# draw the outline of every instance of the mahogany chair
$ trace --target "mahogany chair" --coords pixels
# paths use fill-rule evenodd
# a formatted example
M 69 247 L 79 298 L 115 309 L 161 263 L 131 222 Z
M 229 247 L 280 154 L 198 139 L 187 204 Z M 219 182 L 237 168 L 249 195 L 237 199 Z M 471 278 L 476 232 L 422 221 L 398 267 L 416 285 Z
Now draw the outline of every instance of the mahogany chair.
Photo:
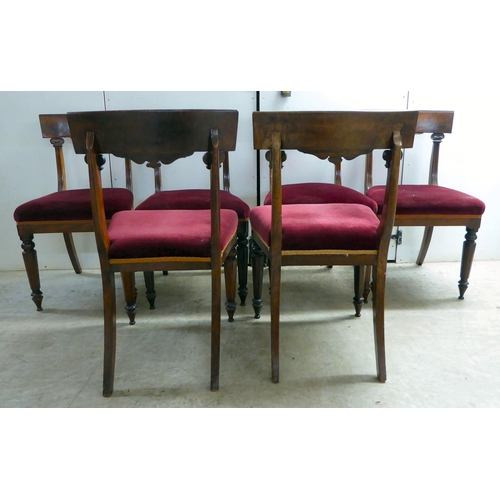
M 321 182 L 306 182 L 282 185 L 282 204 L 286 205 L 293 204 L 351 203 L 364 205 L 371 209 L 374 213 L 377 213 L 378 207 L 377 203 L 366 195 L 348 187 L 342 185 L 342 157 L 329 157 L 328 162 L 334 165 L 334 184 Z M 364 296 L 364 286 L 360 287 L 360 284 L 367 272 L 364 268 L 356 266 L 354 270 L 355 290 L 355 294 L 353 298 L 353 304 L 358 318 L 361 314 L 362 305 L 367 300 Z M 271 205 L 272 201 L 272 191 L 269 191 L 264 200 L 264 205 Z M 266 152 L 266 159 L 270 161 L 270 152 Z M 293 165 L 297 168 L 301 165 Z
M 32 292 L 31 297 L 38 311 L 42 311 L 43 294 L 40 288 L 40 280 L 37 253 L 35 249 L 34 234 L 51 233 L 62 233 L 68 254 L 74 270 L 79 275 L 82 271 L 75 248 L 72 233 L 94 231 L 92 220 L 90 189 L 67 189 L 63 145 L 66 138 L 70 138 L 70 132 L 65 114 L 43 114 L 39 116 L 43 138 L 49 138 L 55 150 L 58 183 L 56 192 L 28 201 L 17 207 L 14 213 L 18 233 L 22 242 L 23 258 L 30 286 Z M 130 210 L 133 206 L 132 182 L 130 162 L 125 161 L 127 189 L 123 188 L 103 188 L 104 201 L 107 219 L 117 212 L 123 210 Z
M 221 208 L 235 211 L 238 215 L 238 243 L 237 248 L 238 270 L 238 294 L 240 298 L 241 306 L 245 305 L 248 290 L 247 286 L 249 257 L 248 252 L 248 230 L 249 226 L 248 217 L 250 213 L 250 208 L 247 203 L 230 192 L 229 152 L 221 150 L 222 168 L 222 185 L 223 189 L 220 193 L 220 200 Z M 154 169 L 155 193 L 137 206 L 136 210 L 210 210 L 210 189 L 193 189 L 163 190 L 161 170 L 161 165 L 157 163 L 147 165 Z M 155 308 L 156 293 L 154 287 L 154 274 L 147 271 L 144 275 L 146 287 L 146 295 L 151 309 Z M 202 160 L 207 163 L 206 156 Z
M 386 378 L 384 323 L 385 279 L 388 250 L 395 214 L 401 153 L 401 148 L 412 148 L 418 112 L 254 112 L 253 117 L 254 148 L 258 150 L 270 149 L 269 159 L 272 172 L 272 204 L 253 208 L 250 213 L 253 244 L 258 250 L 252 253 L 255 317 L 259 318 L 262 305 L 262 284 L 264 261 L 267 256 L 270 264 L 271 364 L 273 382 L 279 382 L 279 345 L 280 323 L 281 266 L 344 265 L 373 267 L 373 319 L 378 380 L 384 382 Z M 357 203 L 283 204 L 281 171 L 285 157 L 283 150 L 296 150 L 335 162 L 345 159 L 352 159 L 376 149 L 387 149 L 387 194 L 380 220 L 370 207 Z
M 188 110 L 159 111 L 121 111 L 69 113 L 68 120 L 76 153 L 87 155 L 92 195 L 92 211 L 103 284 L 104 322 L 104 361 L 103 394 L 107 398 L 113 393 L 116 341 L 116 309 L 115 272 L 121 272 L 128 301 L 134 302 L 135 272 L 148 271 L 199 269 L 211 270 L 212 295 L 211 360 L 210 390 L 217 391 L 219 384 L 221 307 L 221 268 L 224 264 L 228 318 L 232 322 L 236 305 L 236 248 L 238 217 L 233 210 L 220 209 L 219 169 L 221 162 L 219 152 L 235 150 L 238 115 L 237 111 Z M 206 152 L 209 166 L 211 205 L 210 210 L 132 210 L 119 212 L 112 217 L 108 229 L 105 218 L 102 189 L 98 168 L 100 154 L 107 154 L 127 158 L 138 165 L 147 162 L 168 164 L 199 151 Z M 133 311 L 128 315 L 133 321 Z
M 430 162 L 428 184 L 403 184 L 399 186 L 394 226 L 425 226 L 422 243 L 417 259 L 417 265 L 423 265 L 435 226 L 466 226 L 465 240 L 463 244 L 460 278 L 458 285 L 459 289 L 459 299 L 463 299 L 469 284 L 468 280 L 470 275 L 476 243 L 477 235 L 485 205 L 481 200 L 462 192 L 438 185 L 438 170 L 440 145 L 446 134 L 452 133 L 454 111 L 420 111 L 416 131 L 419 134 L 429 133 L 433 144 Z M 367 155 L 365 178 L 366 195 L 377 203 L 378 207 L 377 214 L 382 214 L 386 186 L 372 186 L 372 160 L 371 153 Z M 365 286 L 365 300 L 369 293 L 369 286 Z

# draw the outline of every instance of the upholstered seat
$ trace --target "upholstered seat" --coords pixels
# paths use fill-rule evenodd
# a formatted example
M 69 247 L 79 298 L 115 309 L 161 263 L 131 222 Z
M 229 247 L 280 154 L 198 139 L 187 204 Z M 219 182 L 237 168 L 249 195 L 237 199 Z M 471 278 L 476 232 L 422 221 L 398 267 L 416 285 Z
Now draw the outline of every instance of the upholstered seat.
M 465 215 L 472 215 L 481 216 L 485 210 L 485 204 L 479 199 L 465 193 L 445 187 L 434 185 L 417 185 L 403 184 L 398 188 L 397 207 L 397 215 L 445 215 L 454 216 Z M 381 214 L 385 193 L 385 186 L 374 186 L 367 191 L 367 195 L 378 204 L 377 211 Z
M 467 229 L 463 245 L 459 284 L 459 299 L 463 299 L 469 284 L 468 280 L 470 275 L 476 243 L 477 235 L 485 208 L 485 204 L 477 198 L 466 193 L 439 185 L 438 178 L 440 145 L 447 134 L 452 132 L 454 116 L 454 111 L 419 111 L 419 116 L 417 124 L 417 134 L 429 134 L 432 141 L 432 150 L 428 172 L 428 184 L 401 184 L 398 190 L 397 205 L 394 225 L 398 227 L 421 226 L 425 228 L 419 253 L 416 260 L 417 265 L 423 265 L 431 240 L 435 226 L 463 226 Z M 366 195 L 378 203 L 378 214 L 382 214 L 382 207 L 385 194 L 385 186 L 372 186 L 373 165 L 371 152 L 366 156 L 365 185 Z M 370 290 L 369 283 L 370 275 L 366 273 L 364 298 L 367 299 Z
M 340 185 L 315 182 L 306 183 L 288 184 L 282 187 L 283 204 L 312 204 L 335 203 L 354 203 L 364 205 L 369 207 L 376 213 L 378 209 L 376 202 L 363 194 L 353 189 Z M 272 198 L 270 191 L 265 198 L 264 205 L 271 205 Z
M 32 291 L 31 296 L 38 311 L 42 311 L 43 294 L 41 289 L 37 253 L 34 240 L 34 234 L 62 234 L 68 255 L 74 270 L 79 275 L 82 271 L 75 246 L 72 233 L 85 232 L 93 232 L 93 228 L 90 189 L 67 189 L 66 172 L 63 149 L 65 138 L 71 138 L 66 114 L 41 114 L 39 118 L 43 138 L 48 138 L 54 148 L 57 173 L 57 185 L 58 191 L 26 202 L 17 207 L 14 213 L 18 234 L 22 242 L 23 258 L 30 287 Z M 116 212 L 133 209 L 132 179 L 130 161 L 125 159 L 126 188 L 104 188 L 105 217 L 109 220 Z M 104 165 L 103 158 L 100 167 Z
M 162 210 L 140 211 L 135 210 L 118 213 L 111 220 L 108 231 L 110 241 L 109 252 L 110 259 L 180 257 L 197 257 L 210 259 L 211 245 L 211 210 L 174 210 L 168 211 Z M 229 243 L 235 236 L 238 221 L 236 213 L 231 210 L 220 210 L 220 230 L 221 252 L 224 252 Z
M 17 207 L 14 213 L 14 218 L 16 222 L 36 221 L 60 221 L 83 220 L 92 220 L 90 189 L 71 189 L 73 190 L 60 191 L 35 199 L 29 201 Z M 132 192 L 124 188 L 104 188 L 103 190 L 106 218 L 111 218 L 115 213 L 125 210 L 131 210 L 133 207 L 133 196 Z
M 282 250 L 305 251 L 341 249 L 362 250 L 377 250 L 379 237 L 377 233 L 380 223 L 379 219 L 370 208 L 359 204 L 337 203 L 333 204 L 282 205 Z M 253 231 L 270 247 L 271 241 L 271 228 L 272 210 L 271 206 L 267 205 L 253 208 L 251 212 L 250 220 Z
M 187 190 L 160 191 L 152 195 L 136 207 L 136 210 L 201 210 L 210 208 L 210 190 L 206 189 L 197 189 Z M 239 220 L 248 220 L 250 209 L 249 205 L 238 197 L 226 191 L 220 191 L 220 197 L 221 209 L 226 209 L 233 210 L 238 216 Z

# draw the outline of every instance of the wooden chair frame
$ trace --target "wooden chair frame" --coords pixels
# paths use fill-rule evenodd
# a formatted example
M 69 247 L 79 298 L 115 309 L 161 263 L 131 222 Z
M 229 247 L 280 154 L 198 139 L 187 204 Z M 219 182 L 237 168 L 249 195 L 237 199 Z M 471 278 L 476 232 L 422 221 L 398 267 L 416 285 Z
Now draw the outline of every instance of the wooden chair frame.
M 92 196 L 92 212 L 102 276 L 104 313 L 104 351 L 103 396 L 108 397 L 113 393 L 116 344 L 116 306 L 115 273 L 120 271 L 130 300 L 135 290 L 134 272 L 174 270 L 210 270 L 212 290 L 211 331 L 211 364 L 210 389 L 217 392 L 219 385 L 221 306 L 221 269 L 224 264 L 227 300 L 226 307 L 231 322 L 236 306 L 236 232 L 225 249 L 221 253 L 220 228 L 219 169 L 221 164 L 219 156 L 221 149 L 231 151 L 235 149 L 238 111 L 190 110 L 160 111 L 121 111 L 69 113 L 68 118 L 76 153 L 87 155 Z M 98 157 L 107 153 L 126 158 L 137 164 L 148 162 L 172 163 L 177 159 L 191 155 L 194 151 L 208 151 L 210 159 L 211 219 L 211 258 L 171 257 L 115 259 L 109 257 L 110 242 L 104 212 L 101 181 L 98 171 Z M 167 138 L 177 143 L 175 149 L 168 143 Z M 179 132 L 169 136 L 167 131 L 176 130 L 177 126 Z M 189 134 L 183 133 L 188 128 Z
M 462 301 L 469 284 L 469 278 L 476 246 L 477 234 L 481 224 L 481 216 L 475 215 L 439 215 L 433 214 L 403 215 L 396 212 L 394 226 L 398 227 L 413 226 L 424 226 L 425 228 L 420 250 L 416 262 L 419 266 L 423 264 L 432 238 L 434 226 L 466 226 L 466 233 L 462 253 L 460 275 L 460 279 L 458 283 L 459 297 Z M 430 160 L 428 179 L 428 185 L 438 185 L 438 172 L 440 147 L 445 135 L 452 132 L 454 111 L 419 111 L 416 134 L 429 134 L 433 144 Z M 372 177 L 373 165 L 372 152 L 366 155 L 365 180 L 365 192 L 372 187 Z M 369 292 L 369 273 L 366 274 L 364 298 L 366 302 Z
M 16 222 L 18 234 L 22 242 L 23 258 L 28 279 L 32 292 L 31 297 L 38 311 L 43 311 L 42 305 L 43 295 L 40 284 L 40 276 L 37 255 L 35 248 L 34 235 L 40 234 L 63 233 L 66 249 L 75 273 L 80 274 L 82 270 L 75 248 L 72 233 L 87 232 L 94 232 L 93 223 L 90 218 L 90 220 L 30 221 Z M 67 189 L 65 165 L 63 147 L 66 139 L 71 137 L 66 114 L 40 114 L 39 118 L 43 137 L 49 139 L 54 148 L 57 172 L 57 191 L 63 191 Z M 126 159 L 125 164 L 127 189 L 132 190 L 132 179 L 130 162 Z
M 282 266 L 351 265 L 357 269 L 357 287 L 361 285 L 363 273 L 359 270 L 364 266 L 371 266 L 374 270 L 373 293 L 373 316 L 377 370 L 377 377 L 383 383 L 386 379 L 384 320 L 385 298 L 385 280 L 388 251 L 395 214 L 401 154 L 401 148 L 412 148 L 418 112 L 253 112 L 254 148 L 258 150 L 270 149 L 270 166 L 272 173 L 272 217 L 270 246 L 254 231 L 252 235 L 252 252 L 255 317 L 259 317 L 262 304 L 262 285 L 264 261 L 268 259 L 270 265 L 271 323 L 271 369 L 273 382 L 279 382 L 279 349 L 281 282 L 281 270 Z M 387 193 L 378 231 L 379 239 L 378 249 L 366 251 L 333 250 L 295 251 L 282 249 L 282 192 L 281 171 L 283 167 L 283 150 L 294 149 L 340 164 L 341 158 L 351 159 L 374 150 L 388 148 L 390 153 L 386 155 L 388 162 Z

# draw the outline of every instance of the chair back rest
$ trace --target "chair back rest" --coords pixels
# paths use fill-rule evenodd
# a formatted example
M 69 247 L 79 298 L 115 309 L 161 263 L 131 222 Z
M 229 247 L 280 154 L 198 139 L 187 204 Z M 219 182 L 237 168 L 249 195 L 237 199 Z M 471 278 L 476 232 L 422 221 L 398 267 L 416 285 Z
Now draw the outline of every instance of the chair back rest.
M 70 131 L 66 115 L 64 114 L 40 114 L 39 119 L 43 138 L 70 138 Z
M 220 151 L 234 151 L 236 146 L 238 111 L 230 110 L 147 110 L 142 111 L 107 111 L 67 113 L 74 149 L 77 154 L 87 154 L 91 186 L 93 215 L 99 252 L 100 256 L 105 256 L 109 247 L 102 192 L 102 187 L 98 170 L 99 155 L 108 154 L 129 159 L 137 164 L 147 163 L 148 165 L 171 164 L 177 159 L 189 156 L 196 152 L 207 152 L 209 159 L 211 193 L 212 225 L 212 246 L 220 250 L 220 212 L 219 185 Z
M 429 133 L 437 133 L 442 134 L 451 133 L 453 125 L 454 115 L 454 111 L 419 111 L 419 115 L 417 123 L 416 134 Z
M 86 131 L 94 131 L 96 152 L 100 154 L 108 153 L 123 158 L 130 158 L 134 163 L 157 162 L 168 165 L 180 158 L 187 157 L 196 152 L 206 152 L 210 143 L 209 133 L 212 128 L 220 130 L 220 151 L 234 151 L 236 146 L 238 112 L 225 110 L 141 110 L 137 111 L 105 111 L 74 113 L 67 113 L 74 147 L 77 154 L 86 154 Z
M 377 112 L 340 111 L 336 112 L 253 112 L 254 149 L 271 149 L 273 226 L 279 227 L 275 235 L 273 231 L 273 238 L 280 241 L 276 245 L 281 246 L 281 207 L 282 203 L 281 182 L 282 155 L 281 150 L 294 149 L 337 163 L 343 159 L 350 160 L 377 149 L 387 149 L 392 152 L 387 156 L 388 160 L 387 190 L 379 231 L 381 244 L 389 243 L 392 226 L 394 221 L 401 153 L 401 148 L 411 148 L 413 145 L 418 115 L 417 111 Z
M 419 111 L 416 130 L 416 134 L 430 133 L 433 144 L 429 169 L 429 184 L 438 185 L 438 172 L 440 144 L 444 138 L 444 134 L 451 133 L 453 125 L 454 111 Z M 373 153 L 368 153 L 366 157 L 365 170 L 365 192 L 372 187 L 373 181 Z
M 272 132 L 278 132 L 281 136 L 281 146 L 283 150 L 291 149 L 313 154 L 323 159 L 330 158 L 337 158 L 352 159 L 375 149 L 386 149 L 392 147 L 392 134 L 398 125 L 402 141 L 402 147 L 412 147 L 415 130 L 414 122 L 418 112 L 351 112 L 347 111 L 329 112 L 254 112 L 253 116 L 254 132 L 254 149 L 270 149 Z

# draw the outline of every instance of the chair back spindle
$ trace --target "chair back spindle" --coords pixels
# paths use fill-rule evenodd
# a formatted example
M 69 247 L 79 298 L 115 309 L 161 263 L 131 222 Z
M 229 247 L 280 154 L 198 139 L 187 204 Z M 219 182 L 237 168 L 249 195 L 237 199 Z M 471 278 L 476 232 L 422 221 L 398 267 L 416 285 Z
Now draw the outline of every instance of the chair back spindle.
M 49 138 L 55 150 L 56 163 L 57 171 L 58 191 L 66 190 L 66 177 L 63 147 L 65 142 L 64 138 L 69 138 L 70 134 L 68 122 L 65 114 L 42 114 L 39 117 L 42 134 L 42 137 Z

